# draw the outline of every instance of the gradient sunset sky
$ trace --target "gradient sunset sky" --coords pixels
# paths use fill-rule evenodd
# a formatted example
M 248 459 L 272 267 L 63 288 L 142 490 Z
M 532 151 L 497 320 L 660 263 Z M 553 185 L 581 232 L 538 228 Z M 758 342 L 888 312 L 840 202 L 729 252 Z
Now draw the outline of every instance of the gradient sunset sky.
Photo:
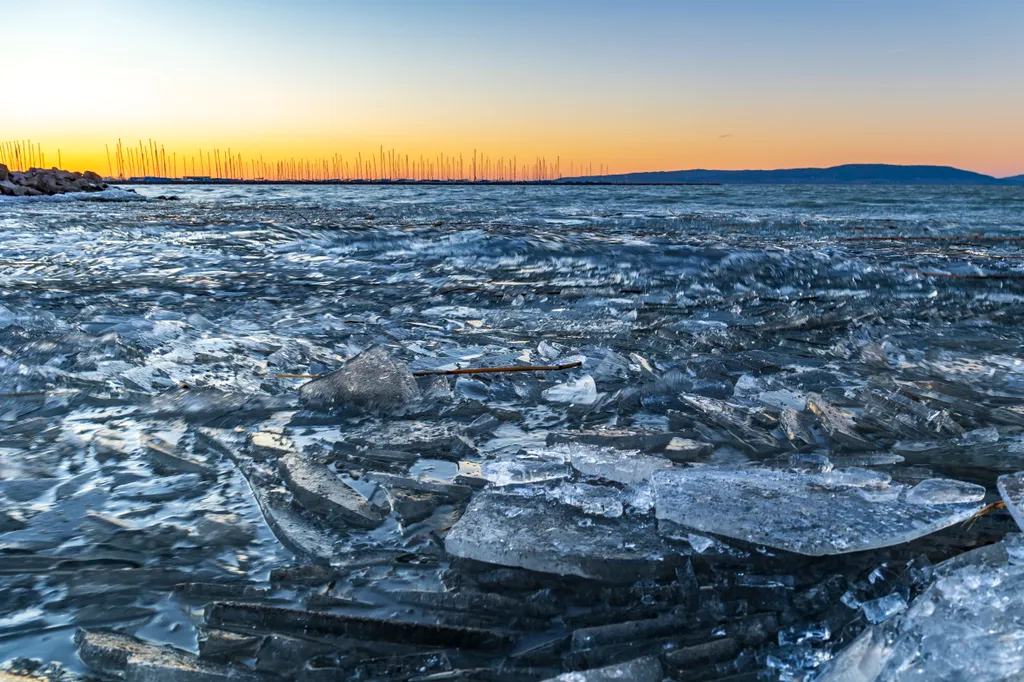
M 382 145 L 410 155 L 471 154 L 474 148 L 496 156 L 561 158 L 566 174 L 570 162 L 604 164 L 612 172 L 693 168 L 779 168 L 866 162 L 951 165 L 1001 176 L 1024 173 L 1024 2 L 1017 0 L 740 0 L 643 2 L 490 0 L 375 2 L 222 0 L 2 2 L 4 61 L 1 93 L 0 140 L 33 139 L 54 163 L 60 147 L 64 166 L 108 171 L 103 144 L 153 139 L 184 155 L 214 146 L 264 158 L 372 154 Z

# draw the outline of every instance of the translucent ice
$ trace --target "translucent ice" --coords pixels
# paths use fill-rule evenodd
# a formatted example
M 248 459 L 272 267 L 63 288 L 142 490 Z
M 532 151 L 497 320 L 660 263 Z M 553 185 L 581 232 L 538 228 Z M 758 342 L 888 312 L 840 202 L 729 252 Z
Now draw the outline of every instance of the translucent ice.
M 635 451 L 622 450 L 606 447 L 583 445 L 563 445 L 552 449 L 557 452 L 566 453 L 574 469 L 587 476 L 606 479 L 624 484 L 639 483 L 648 480 L 655 471 L 671 468 L 673 464 L 664 458 L 643 455 Z
M 906 501 L 913 504 L 936 505 L 961 504 L 981 502 L 985 496 L 985 490 L 982 486 L 949 479 L 929 479 L 919 483 L 909 490 L 906 495 Z
M 517 455 L 501 459 L 484 461 L 480 466 L 481 476 L 496 486 L 505 486 L 515 484 L 535 482 L 565 478 L 570 471 L 563 456 L 557 453 L 549 454 L 543 452 Z
M 958 562 L 912 603 L 907 611 L 867 630 L 826 665 L 817 682 L 884 682 L 986 680 L 1020 679 L 1024 673 L 1024 633 L 1020 625 L 1024 616 L 1024 567 L 1008 563 L 1004 557 L 1001 561 Z
M 305 403 L 314 408 L 353 407 L 368 409 L 393 409 L 407 406 L 420 398 L 420 392 L 415 379 L 405 364 L 393 358 L 382 347 L 372 347 L 349 360 L 343 368 L 303 385 L 300 390 L 300 397 Z
M 585 405 L 593 404 L 597 400 L 598 394 L 594 379 L 589 375 L 584 375 L 583 377 L 560 384 L 547 389 L 542 394 L 543 398 L 551 402 L 566 403 Z
M 879 623 L 888 619 L 897 614 L 906 610 L 907 604 L 903 596 L 898 593 L 893 593 L 883 597 L 864 602 L 860 606 L 866 619 L 871 623 Z
M 652 523 L 621 516 L 617 518 L 589 517 L 580 510 L 541 495 L 525 499 L 519 496 L 502 494 L 496 490 L 485 490 L 475 497 L 460 520 L 454 525 L 446 537 L 445 546 L 449 554 L 488 563 L 520 567 L 543 572 L 608 580 L 625 581 L 662 574 L 672 569 L 677 551 L 662 544 Z
M 618 490 L 614 488 L 584 484 L 577 484 L 563 483 L 552 491 L 552 497 L 562 503 L 579 509 L 588 515 L 616 518 L 623 515 L 623 499 Z
M 674 527 L 683 527 L 813 556 L 839 554 L 900 544 L 967 519 L 982 507 L 980 501 L 934 504 L 914 503 L 906 499 L 907 492 L 902 486 L 882 484 L 876 478 L 865 481 L 871 488 L 857 487 L 855 477 L 844 486 L 822 486 L 821 475 L 757 468 L 735 470 L 706 467 L 662 471 L 654 474 L 656 515 L 667 533 Z M 834 470 L 828 476 L 842 475 L 843 470 Z
M 1019 527 L 1024 529 L 1024 472 L 1003 475 L 998 478 L 997 487 L 1008 510 Z
M 1000 438 L 998 431 L 994 426 L 964 432 L 960 437 L 960 442 L 965 445 L 971 445 L 992 444 L 998 442 Z

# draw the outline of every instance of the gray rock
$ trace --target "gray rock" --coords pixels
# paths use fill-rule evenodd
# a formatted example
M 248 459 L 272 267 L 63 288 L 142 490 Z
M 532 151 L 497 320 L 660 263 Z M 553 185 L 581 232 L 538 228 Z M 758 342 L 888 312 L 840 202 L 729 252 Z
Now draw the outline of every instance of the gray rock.
M 32 168 L 27 171 L 10 173 L 5 166 L 0 166 L 0 194 L 10 196 L 32 196 L 60 194 L 68 192 L 93 192 L 102 190 L 107 188 L 98 174 L 88 171 L 84 174 L 65 171 L 54 168 L 48 169 Z
M 408 406 L 421 398 L 420 389 L 406 364 L 393 358 L 382 347 L 372 347 L 349 360 L 343 368 L 306 384 L 300 388 L 300 398 L 307 406 L 319 409 L 352 407 L 367 410 L 384 410 L 389 411 Z
M 7 196 L 34 196 L 40 193 L 38 191 L 28 187 L 24 187 L 9 180 L 4 181 L 0 181 L 0 194 Z

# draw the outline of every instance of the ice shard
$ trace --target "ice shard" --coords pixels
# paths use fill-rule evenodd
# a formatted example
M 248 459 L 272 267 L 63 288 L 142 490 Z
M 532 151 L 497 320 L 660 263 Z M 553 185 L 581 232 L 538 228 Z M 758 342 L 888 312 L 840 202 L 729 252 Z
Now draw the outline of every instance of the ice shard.
M 619 450 L 608 447 L 581 445 L 568 445 L 552 448 L 557 452 L 564 453 L 570 461 L 573 468 L 585 476 L 604 479 L 624 484 L 640 483 L 649 479 L 653 473 L 674 467 L 673 463 L 665 458 L 643 455 L 635 451 Z
M 325 466 L 313 462 L 296 452 L 292 452 L 280 459 L 280 467 L 286 483 L 300 505 L 316 513 L 324 515 L 330 522 L 340 521 L 357 526 L 372 528 L 380 525 L 383 521 L 382 515 L 370 502 Z
M 499 565 L 520 567 L 541 572 L 614 581 L 628 581 L 669 573 L 678 562 L 677 552 L 659 539 L 652 522 L 624 517 L 610 518 L 587 516 L 583 511 L 543 496 L 523 497 L 486 490 L 476 496 L 462 517 L 450 530 L 445 541 L 446 550 L 453 556 Z
M 982 508 L 983 487 L 955 481 L 940 484 L 923 481 L 923 491 L 886 481 L 887 477 L 861 475 L 857 470 L 835 470 L 824 475 L 763 468 L 731 469 L 712 467 L 678 468 L 653 474 L 656 515 L 664 530 L 685 528 L 806 555 L 819 556 L 860 551 L 903 543 L 963 521 Z M 958 497 L 950 503 L 948 489 L 954 488 Z
M 1006 474 L 999 477 L 997 483 L 998 490 L 1008 510 L 1019 528 L 1024 529 L 1024 471 L 1012 474 Z
M 315 409 L 344 408 L 349 407 L 373 410 L 394 410 L 411 405 L 420 399 L 420 389 L 406 364 L 394 358 L 383 347 L 375 346 L 350 359 L 341 369 L 306 384 L 300 388 L 300 397 L 306 405 Z

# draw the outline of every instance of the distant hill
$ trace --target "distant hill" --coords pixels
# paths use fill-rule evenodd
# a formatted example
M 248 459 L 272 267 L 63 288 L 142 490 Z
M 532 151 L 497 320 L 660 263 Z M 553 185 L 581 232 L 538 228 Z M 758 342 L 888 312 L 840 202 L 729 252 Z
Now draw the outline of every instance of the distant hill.
M 848 164 L 827 168 L 809 168 L 766 170 L 708 170 L 702 169 L 635 173 L 569 178 L 561 178 L 563 182 L 585 182 L 590 181 L 636 183 L 710 183 L 733 184 L 884 184 L 957 185 L 1024 185 L 1024 175 L 1001 179 L 992 176 L 947 166 L 870 164 Z

